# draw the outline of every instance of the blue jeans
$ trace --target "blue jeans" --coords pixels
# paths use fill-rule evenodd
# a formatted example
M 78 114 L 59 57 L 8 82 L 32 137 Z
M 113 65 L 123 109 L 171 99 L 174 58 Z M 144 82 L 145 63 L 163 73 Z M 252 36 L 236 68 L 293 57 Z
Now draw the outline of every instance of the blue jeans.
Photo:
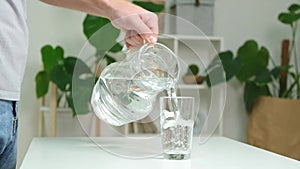
M 0 169 L 15 169 L 16 167 L 17 151 L 17 130 L 18 126 L 17 111 L 17 103 L 16 101 L 12 101 L 2 100 L 0 98 Z

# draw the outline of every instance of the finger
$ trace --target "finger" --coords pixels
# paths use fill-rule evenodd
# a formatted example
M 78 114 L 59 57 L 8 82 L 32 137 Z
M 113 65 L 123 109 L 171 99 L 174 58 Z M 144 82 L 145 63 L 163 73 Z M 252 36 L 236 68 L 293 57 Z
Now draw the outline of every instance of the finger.
M 149 12 L 145 12 L 147 13 L 141 13 L 123 17 L 113 21 L 114 25 L 117 26 L 118 24 L 118 27 L 128 31 L 129 30 L 133 30 L 137 32 L 146 42 L 151 43 L 155 42 L 157 41 L 158 31 L 158 19 L 156 14 Z
M 141 36 L 143 40 L 147 42 L 148 43 L 153 43 L 157 42 L 157 35 L 155 34 L 142 34 Z
M 149 18 L 150 20 L 150 17 L 142 16 L 145 15 L 150 15 L 147 13 L 140 13 L 142 14 L 134 15 L 133 15 L 129 18 L 128 19 L 129 22 L 128 23 L 132 30 L 135 30 L 138 34 L 143 35 L 150 34 L 154 34 L 148 25 L 146 25 L 146 21 L 147 22 L 151 23 L 146 19 Z
M 143 21 L 151 31 L 152 33 L 157 35 L 159 31 L 158 24 L 158 16 L 156 14 L 152 13 L 146 13 L 148 14 L 143 14 L 140 16 Z
M 134 38 L 127 38 L 125 41 L 127 42 L 125 43 L 132 47 L 138 47 L 144 44 L 143 43 L 142 41 L 139 41 Z
M 125 38 L 126 43 L 130 45 L 130 46 L 137 47 L 138 47 L 144 44 L 144 42 L 142 38 L 136 31 L 130 30 L 131 31 L 127 31 L 126 36 L 126 40 Z
M 140 44 L 136 42 L 133 38 L 126 38 L 125 41 L 127 45 L 127 47 L 131 47 L 134 48 L 140 46 Z
M 135 47 L 131 45 L 131 44 L 126 41 L 126 43 L 125 41 L 127 49 L 131 49 L 135 48 Z
M 143 44 L 144 42 L 142 38 L 136 31 L 132 30 L 131 31 L 127 31 L 126 36 L 126 38 L 130 39 L 136 43 L 137 44 Z
M 153 13 L 148 13 L 150 14 L 141 15 L 141 18 L 143 21 L 152 32 L 153 33 L 147 34 L 143 34 L 143 38 L 149 43 L 155 43 L 157 40 L 159 28 L 158 27 L 158 19 L 157 15 Z

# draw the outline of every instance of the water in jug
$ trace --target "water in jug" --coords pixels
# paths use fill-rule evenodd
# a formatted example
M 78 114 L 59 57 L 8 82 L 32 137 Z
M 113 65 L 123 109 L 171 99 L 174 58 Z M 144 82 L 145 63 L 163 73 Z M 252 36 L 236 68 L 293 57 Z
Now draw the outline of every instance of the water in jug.
M 168 48 L 162 44 L 158 43 L 149 44 L 147 43 L 140 48 L 131 50 L 127 52 L 125 60 L 113 63 L 105 67 L 94 87 L 91 99 L 91 105 L 96 115 L 105 122 L 112 125 L 118 126 L 138 120 L 142 119 L 150 113 L 155 105 L 155 101 L 158 94 L 163 91 L 167 91 L 170 96 L 175 95 L 175 85 L 178 80 L 180 70 L 177 56 Z

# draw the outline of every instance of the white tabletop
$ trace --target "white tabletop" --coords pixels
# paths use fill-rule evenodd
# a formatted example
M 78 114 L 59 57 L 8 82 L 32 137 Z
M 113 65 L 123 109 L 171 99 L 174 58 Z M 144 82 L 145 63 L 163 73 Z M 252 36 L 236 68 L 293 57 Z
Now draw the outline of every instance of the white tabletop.
M 140 159 L 132 159 L 133 157 L 153 154 L 160 149 L 159 140 L 148 142 L 139 140 L 133 144 L 129 144 L 128 139 L 124 138 L 104 138 L 95 139 L 83 138 L 34 138 L 21 166 L 21 169 L 108 169 L 183 169 L 257 169 L 300 169 L 300 162 L 295 160 L 266 151 L 246 144 L 222 137 L 214 137 L 204 144 L 201 145 L 197 144 L 198 139 L 194 138 L 192 153 L 191 158 L 187 160 L 178 161 L 174 160 L 165 160 L 158 156 Z M 107 152 L 107 149 L 104 150 L 95 144 L 95 142 L 105 148 L 107 148 L 112 152 Z M 120 154 L 128 158 L 121 157 L 112 153 Z M 142 145 L 140 147 L 134 145 Z M 133 143 L 131 138 L 130 142 Z

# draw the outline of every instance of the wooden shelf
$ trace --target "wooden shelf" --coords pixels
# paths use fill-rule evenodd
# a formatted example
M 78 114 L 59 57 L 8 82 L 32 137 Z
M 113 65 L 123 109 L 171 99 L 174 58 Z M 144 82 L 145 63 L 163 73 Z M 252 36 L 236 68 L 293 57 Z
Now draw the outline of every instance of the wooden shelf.
M 204 84 L 199 85 L 195 84 L 181 84 L 177 86 L 179 87 L 177 88 L 181 89 L 185 89 L 198 90 L 205 90 L 210 88 L 206 85 Z
M 57 112 L 69 112 L 73 110 L 70 108 L 57 108 Z M 50 107 L 46 106 L 41 106 L 40 109 L 40 111 L 43 111 L 50 112 Z

